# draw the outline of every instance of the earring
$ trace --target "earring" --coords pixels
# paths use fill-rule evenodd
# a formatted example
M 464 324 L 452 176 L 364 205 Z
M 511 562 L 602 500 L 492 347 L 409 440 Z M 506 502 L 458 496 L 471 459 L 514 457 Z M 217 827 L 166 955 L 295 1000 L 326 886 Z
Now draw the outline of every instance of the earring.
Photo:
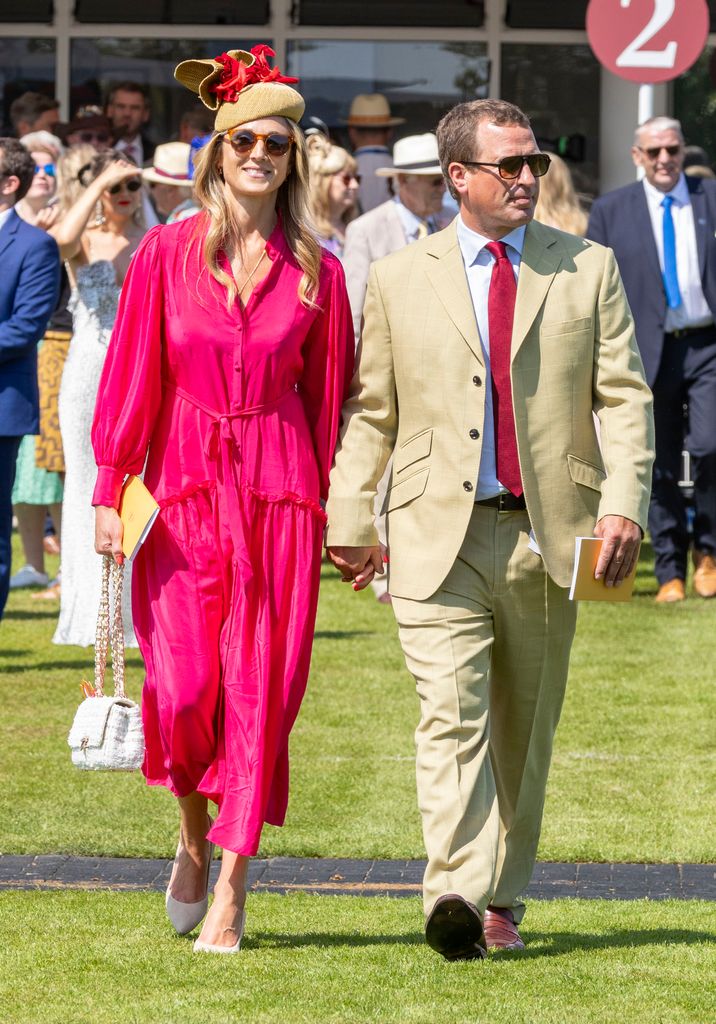
M 100 200 L 98 200 L 95 206 L 94 217 L 94 226 L 100 227 L 105 224 L 106 219 L 102 209 L 102 205 Z

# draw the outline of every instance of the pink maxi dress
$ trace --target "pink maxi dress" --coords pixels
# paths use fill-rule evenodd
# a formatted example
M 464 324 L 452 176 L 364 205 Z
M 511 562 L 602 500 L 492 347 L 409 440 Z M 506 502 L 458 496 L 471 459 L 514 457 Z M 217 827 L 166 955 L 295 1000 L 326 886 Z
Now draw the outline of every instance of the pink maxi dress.
M 143 770 L 149 785 L 164 785 L 179 797 L 198 790 L 219 804 L 219 814 L 208 836 L 222 847 L 249 857 L 257 852 L 263 823 L 283 824 L 288 800 L 288 741 L 307 683 L 319 587 L 325 497 L 343 402 L 352 372 L 354 342 L 344 276 L 338 260 L 323 252 L 317 310 L 301 305 L 296 293 L 302 274 L 278 224 L 265 247 L 272 266 L 243 307 L 238 300 L 228 310 L 225 291 L 202 266 L 201 253 L 207 222 L 203 215 L 150 230 L 134 256 L 126 279 L 100 385 L 92 438 L 99 473 L 92 503 L 116 507 L 125 474 L 142 472 L 162 511 L 135 560 L 132 581 L 134 626 L 146 667 L 142 705 L 147 750 Z

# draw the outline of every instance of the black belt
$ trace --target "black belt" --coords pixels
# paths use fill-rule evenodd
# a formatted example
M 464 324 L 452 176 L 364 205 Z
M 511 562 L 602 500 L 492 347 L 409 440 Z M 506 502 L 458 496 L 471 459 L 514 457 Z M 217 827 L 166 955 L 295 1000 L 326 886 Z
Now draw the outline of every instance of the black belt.
M 716 326 L 714 323 L 698 327 L 689 327 L 677 329 L 671 332 L 665 332 L 665 338 L 676 338 L 676 339 L 698 335 L 704 335 L 711 334 L 716 330 Z
M 526 510 L 526 504 L 524 494 L 516 496 L 508 492 L 504 492 L 487 499 L 477 501 L 476 504 L 485 507 L 497 509 L 498 512 L 513 512 Z

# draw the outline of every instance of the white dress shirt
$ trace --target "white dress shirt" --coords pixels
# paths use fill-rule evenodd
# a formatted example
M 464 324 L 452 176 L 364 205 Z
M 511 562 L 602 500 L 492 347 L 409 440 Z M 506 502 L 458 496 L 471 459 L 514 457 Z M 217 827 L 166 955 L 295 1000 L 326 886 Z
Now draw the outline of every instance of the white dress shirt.
M 433 217 L 431 216 L 424 220 L 420 218 L 411 211 L 400 201 L 399 197 L 395 196 L 394 200 L 399 217 L 405 234 L 406 245 L 418 239 L 421 225 L 426 224 L 428 234 L 432 234 L 437 230 L 436 223 Z
M 661 204 L 666 195 L 672 196 L 673 201 L 671 209 L 675 232 L 677 273 L 682 302 L 677 308 L 666 308 L 665 333 L 689 327 L 701 327 L 713 323 L 713 317 L 702 291 L 693 209 L 685 177 L 682 173 L 674 189 L 667 193 L 660 192 L 644 178 L 643 182 L 662 274 L 664 269 L 663 236 L 663 222 L 664 210 Z
M 5 210 L 0 211 L 0 230 L 2 230 L 3 226 L 13 210 L 13 206 L 11 206 Z
M 459 215 L 456 220 L 458 241 L 463 259 L 485 363 L 485 407 L 482 434 L 482 446 L 475 501 L 482 501 L 507 490 L 497 478 L 493 405 L 490 359 L 488 307 L 489 288 L 493 266 L 496 261 L 485 247 L 492 240 L 482 236 L 467 227 Z M 500 239 L 507 247 L 507 254 L 518 280 L 526 227 L 521 226 Z

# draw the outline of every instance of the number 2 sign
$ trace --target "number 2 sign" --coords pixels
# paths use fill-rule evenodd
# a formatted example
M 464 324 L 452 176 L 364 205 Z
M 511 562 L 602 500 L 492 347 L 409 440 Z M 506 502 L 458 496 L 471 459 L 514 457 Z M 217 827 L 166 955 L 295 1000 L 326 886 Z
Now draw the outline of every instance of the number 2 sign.
M 599 62 L 613 73 L 623 78 L 640 83 L 654 83 L 668 81 L 683 73 L 698 59 L 706 44 L 709 28 L 709 12 L 706 0 L 590 0 L 587 11 L 586 26 L 590 45 Z

